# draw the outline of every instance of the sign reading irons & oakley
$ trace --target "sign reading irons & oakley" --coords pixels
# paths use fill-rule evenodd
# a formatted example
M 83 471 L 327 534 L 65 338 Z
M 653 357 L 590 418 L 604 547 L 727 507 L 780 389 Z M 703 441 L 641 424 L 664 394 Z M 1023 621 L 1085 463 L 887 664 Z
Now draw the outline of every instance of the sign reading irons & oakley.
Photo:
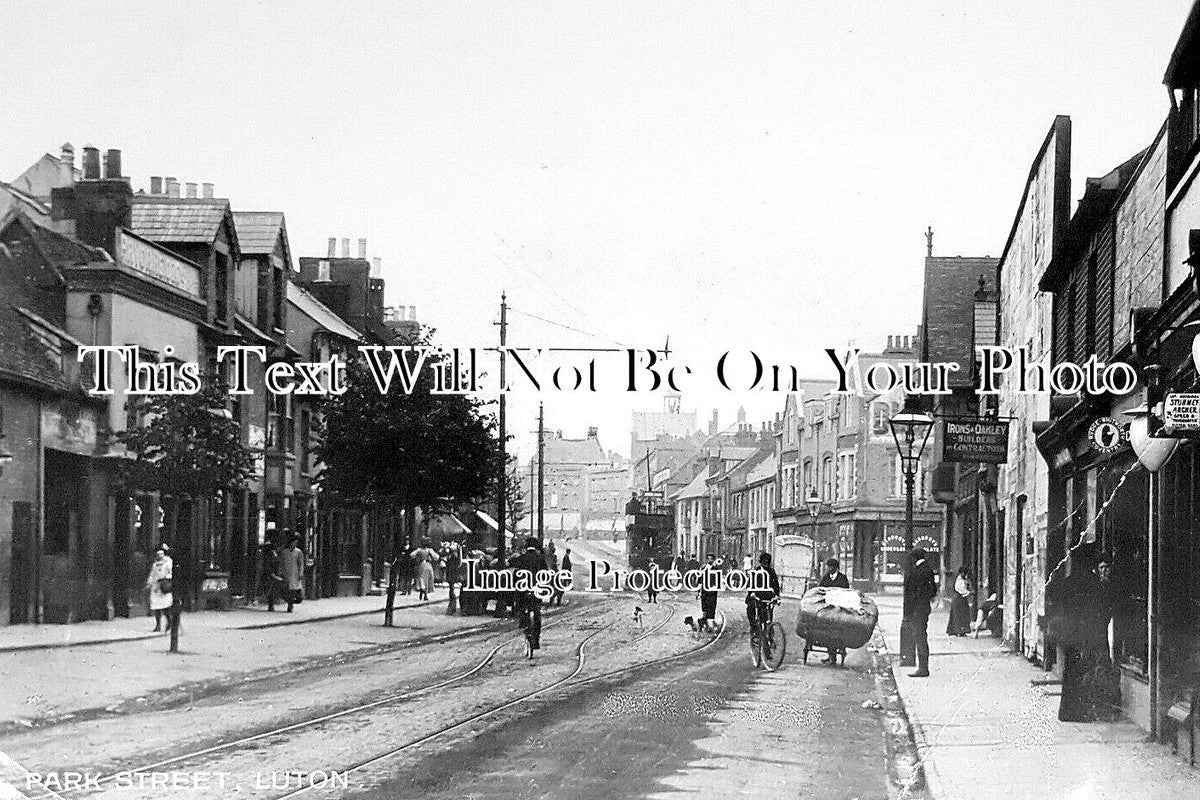
M 943 460 L 950 462 L 989 463 L 1005 463 L 1007 459 L 1008 443 L 1008 422 L 984 420 L 956 421 L 947 420 L 944 424 L 943 447 Z

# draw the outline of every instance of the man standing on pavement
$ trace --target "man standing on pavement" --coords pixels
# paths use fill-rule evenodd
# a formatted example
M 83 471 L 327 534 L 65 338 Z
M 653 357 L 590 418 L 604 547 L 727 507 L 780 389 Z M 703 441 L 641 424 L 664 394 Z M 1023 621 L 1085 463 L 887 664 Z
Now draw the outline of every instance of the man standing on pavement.
M 917 670 L 908 676 L 916 678 L 929 676 L 929 659 L 930 655 L 927 629 L 931 608 L 931 603 L 937 594 L 936 580 L 932 569 L 927 562 L 927 552 L 919 547 L 912 550 L 910 556 L 910 565 L 904 580 L 904 603 L 905 615 L 901 626 L 907 627 L 909 636 L 914 644 L 917 660 Z
M 714 628 L 718 594 L 717 590 L 706 590 L 706 585 L 719 585 L 721 575 L 716 564 L 716 556 L 712 553 L 708 553 L 706 557 L 706 564 L 700 571 L 701 579 L 700 588 L 698 593 L 701 603 L 701 619 L 698 627 L 708 630 Z
M 561 570 L 572 574 L 573 567 L 572 562 L 570 557 L 571 553 L 571 549 L 567 547 L 561 561 Z M 561 606 L 564 594 L 564 591 L 556 591 L 554 601 L 556 605 Z

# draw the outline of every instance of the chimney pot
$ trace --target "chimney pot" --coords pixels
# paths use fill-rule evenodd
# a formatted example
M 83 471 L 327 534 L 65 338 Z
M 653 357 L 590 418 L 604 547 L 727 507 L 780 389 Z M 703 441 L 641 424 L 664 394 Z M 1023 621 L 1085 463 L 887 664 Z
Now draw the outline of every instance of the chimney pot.
M 370 278 L 381 278 L 381 257 L 374 257 L 371 261 Z M 365 245 L 365 240 L 360 240 L 360 245 Z M 360 249 L 364 249 L 361 246 Z
M 118 149 L 108 149 L 105 154 L 104 165 L 105 178 L 112 179 L 117 179 L 122 177 L 121 151 Z
M 100 173 L 100 156 L 98 148 L 87 144 L 83 149 L 83 157 L 82 161 L 83 177 L 86 180 L 99 180 L 101 176 Z
M 343 258 L 350 258 L 350 238 L 341 238 L 341 254 Z
M 415 305 L 408 307 L 411 321 L 417 321 L 417 314 Z
M 203 199 L 212 199 L 214 195 L 214 184 L 210 182 L 201 183 Z
M 186 197 L 189 198 L 193 198 L 193 199 L 197 197 L 197 184 L 194 182 L 189 182 L 185 184 L 186 190 Z
M 150 195 L 159 195 L 163 194 L 163 180 L 161 176 L 152 176 L 150 179 Z
M 74 167 L 74 147 L 69 143 L 64 143 L 61 148 L 60 163 L 73 169 Z
M 336 256 L 337 241 L 335 237 L 328 237 L 328 246 L 327 255 L 330 259 Z
M 167 197 L 177 198 L 180 197 L 180 186 L 177 180 L 173 177 L 167 177 L 165 178 Z
M 366 260 L 367 256 L 367 239 L 361 237 L 358 241 L 358 258 Z

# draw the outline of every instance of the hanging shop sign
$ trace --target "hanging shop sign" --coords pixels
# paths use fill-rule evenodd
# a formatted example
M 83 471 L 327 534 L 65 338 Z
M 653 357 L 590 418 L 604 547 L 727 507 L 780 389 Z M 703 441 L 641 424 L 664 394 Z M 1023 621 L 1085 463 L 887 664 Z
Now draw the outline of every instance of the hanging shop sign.
M 1162 410 L 1162 420 L 1164 432 L 1171 434 L 1182 432 L 1200 433 L 1200 393 L 1170 393 L 1164 398 Z
M 943 447 L 943 460 L 950 462 L 989 463 L 999 464 L 1007 461 L 1009 425 L 1007 421 L 975 420 L 947 420 L 944 424 Z
M 1088 428 L 1088 438 L 1092 449 L 1102 453 L 1111 453 L 1121 448 L 1125 435 L 1122 426 L 1118 421 L 1111 417 L 1102 417 L 1097 419 Z

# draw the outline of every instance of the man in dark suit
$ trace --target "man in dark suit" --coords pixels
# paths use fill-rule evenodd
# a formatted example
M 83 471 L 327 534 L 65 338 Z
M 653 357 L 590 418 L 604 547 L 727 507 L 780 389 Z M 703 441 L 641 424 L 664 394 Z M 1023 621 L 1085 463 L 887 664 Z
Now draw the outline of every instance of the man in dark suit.
M 849 579 L 845 574 L 840 572 L 840 563 L 838 559 L 834 558 L 830 558 L 825 561 L 826 573 L 821 579 L 818 585 L 822 587 L 839 588 L 850 589 Z
M 538 574 L 546 570 L 546 556 L 539 547 L 540 543 L 534 536 L 526 539 L 526 549 L 512 563 L 514 574 L 527 573 L 526 579 L 532 586 L 536 581 Z M 514 595 L 519 624 L 523 630 L 526 623 L 524 612 L 530 610 L 533 629 L 531 645 L 533 650 L 540 649 L 540 636 L 542 617 L 541 600 L 531 591 L 515 591 Z
M 931 603 L 938 593 L 934 572 L 927 562 L 929 557 L 924 549 L 917 547 L 910 552 L 909 567 L 904 580 L 904 606 L 905 614 L 902 624 L 907 630 L 916 650 L 917 672 L 910 673 L 910 677 L 929 677 L 929 647 L 927 631 L 928 620 L 931 612 Z

